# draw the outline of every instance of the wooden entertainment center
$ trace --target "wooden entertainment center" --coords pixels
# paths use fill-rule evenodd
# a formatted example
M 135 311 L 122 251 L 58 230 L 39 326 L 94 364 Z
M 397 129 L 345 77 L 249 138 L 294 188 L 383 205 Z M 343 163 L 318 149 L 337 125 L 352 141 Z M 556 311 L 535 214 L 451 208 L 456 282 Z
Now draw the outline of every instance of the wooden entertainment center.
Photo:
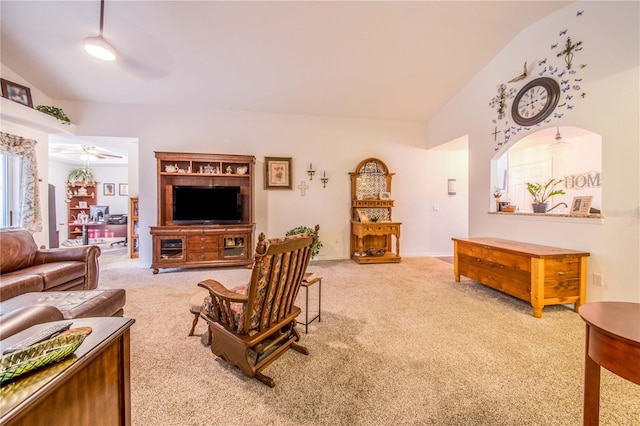
M 152 269 L 154 274 L 158 273 L 160 268 L 178 268 L 247 265 L 251 264 L 253 251 L 254 231 L 254 190 L 253 186 L 255 157 L 243 155 L 226 155 L 168 152 L 156 152 L 157 166 L 158 210 L 158 225 L 151 228 L 153 247 Z M 174 221 L 174 186 L 184 186 L 200 188 L 238 187 L 240 192 L 240 219 L 231 223 L 183 223 Z
M 533 308 L 533 315 L 539 319 L 542 315 L 542 309 L 547 305 L 574 303 L 575 311 L 586 302 L 586 289 L 587 259 L 591 253 L 495 238 L 477 237 L 475 238 L 453 238 L 454 246 L 454 278 L 458 283 L 462 275 L 525 301 L 530 302 Z

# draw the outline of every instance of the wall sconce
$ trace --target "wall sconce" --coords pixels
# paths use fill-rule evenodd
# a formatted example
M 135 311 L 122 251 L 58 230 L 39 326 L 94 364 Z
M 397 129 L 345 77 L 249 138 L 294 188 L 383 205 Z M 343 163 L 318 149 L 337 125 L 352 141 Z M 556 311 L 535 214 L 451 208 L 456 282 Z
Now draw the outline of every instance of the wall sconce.
M 323 188 L 326 188 L 326 185 L 329 179 L 330 178 L 326 177 L 326 171 L 323 171 L 323 176 L 321 177 L 321 181 L 323 185 Z
M 456 195 L 457 191 L 457 183 L 456 179 L 448 179 L 447 187 L 448 193 L 448 195 Z
M 310 178 L 310 180 L 312 180 L 315 173 L 315 170 L 313 170 L 312 165 L 312 163 L 310 163 L 309 166 L 309 170 L 307 172 Z

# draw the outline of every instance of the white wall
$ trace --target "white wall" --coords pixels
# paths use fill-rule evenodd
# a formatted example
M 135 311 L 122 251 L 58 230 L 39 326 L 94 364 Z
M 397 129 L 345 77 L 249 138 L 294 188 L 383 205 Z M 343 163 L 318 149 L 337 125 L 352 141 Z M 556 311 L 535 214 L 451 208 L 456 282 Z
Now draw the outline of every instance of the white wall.
M 640 236 L 639 225 L 640 187 L 639 124 L 640 38 L 638 24 L 639 2 L 576 2 L 526 29 L 517 37 L 461 92 L 444 107 L 428 125 L 428 146 L 436 146 L 463 134 L 469 136 L 469 235 L 474 236 L 492 236 L 581 250 L 590 251 L 587 296 L 588 301 L 601 300 L 640 301 Z M 583 76 L 573 110 L 563 110 L 563 117 L 554 117 L 541 127 L 574 126 L 589 130 L 602 136 L 602 204 L 606 218 L 602 221 L 581 221 L 546 218 L 527 218 L 487 214 L 491 202 L 492 184 L 490 163 L 496 152 L 493 138 L 495 111 L 488 106 L 496 91 L 496 86 L 516 76 L 525 60 L 536 65 L 532 79 L 541 71 L 537 63 L 546 58 L 550 64 L 558 60 L 551 46 L 562 30 L 567 30 L 573 41 L 583 41 L 583 49 L 574 57 L 574 61 Z M 595 287 L 592 282 L 592 272 L 604 274 L 605 287 Z M 519 132 L 517 139 L 540 129 L 535 128 Z M 527 79 L 512 86 L 517 88 L 527 83 Z M 585 11 L 578 17 L 577 11 Z
M 320 224 L 324 247 L 317 259 L 341 259 L 349 257 L 349 230 L 350 182 L 348 174 L 365 158 L 377 157 L 385 161 L 395 175 L 392 186 L 396 207 L 393 213 L 394 220 L 402 221 L 401 256 L 415 256 L 450 254 L 450 235 L 466 235 L 466 154 L 454 151 L 427 151 L 424 146 L 426 131 L 423 123 L 344 119 L 340 118 L 189 109 L 176 109 L 144 106 L 95 104 L 55 101 L 74 120 L 74 133 L 95 136 L 139 138 L 139 143 L 130 150 L 128 171 L 95 171 L 99 181 L 117 183 L 129 181 L 129 195 L 140 197 L 141 227 L 141 245 L 140 266 L 148 266 L 151 261 L 151 238 L 145 229 L 156 224 L 156 184 L 154 151 L 169 151 L 250 154 L 256 156 L 256 213 L 257 231 L 278 236 L 294 226 Z M 280 191 L 263 189 L 263 161 L 265 156 L 292 156 L 294 163 L 294 187 L 304 180 L 310 187 L 303 198 L 299 189 Z M 49 178 L 57 189 L 57 222 L 61 240 L 66 236 L 66 205 L 60 203 L 64 200 L 64 182 L 70 166 L 52 162 L 53 170 L 41 169 L 42 188 L 46 189 Z M 319 172 L 326 171 L 329 181 L 325 189 L 317 177 L 310 182 L 306 173 L 310 161 Z M 40 162 L 48 166 L 47 134 L 43 133 L 39 136 L 38 155 Z M 459 178 L 458 196 L 446 196 L 446 180 L 453 177 Z M 13 80 L 32 87 L 17 76 L 12 75 Z M 108 204 L 117 203 L 121 197 L 109 198 Z M 3 127 L 14 126 L 3 117 Z M 28 136 L 33 129 L 15 133 Z M 41 243 L 46 244 L 46 232 Z M 437 203 L 438 211 L 432 209 Z
M 395 175 L 391 186 L 396 205 L 392 219 L 402 222 L 401 255 L 408 256 L 450 253 L 451 235 L 466 234 L 466 222 L 453 220 L 447 210 L 462 212 L 456 206 L 465 200 L 466 184 L 461 184 L 459 196 L 446 197 L 446 181 L 455 173 L 466 182 L 466 164 L 458 165 L 460 153 L 451 152 L 432 153 L 425 149 L 425 126 L 421 123 L 363 120 L 322 117 L 159 107 L 59 102 L 64 111 L 78 119 L 78 133 L 98 136 L 139 137 L 139 182 L 141 239 L 140 266 L 148 266 L 151 261 L 151 239 L 147 230 L 156 224 L 157 209 L 156 164 L 154 151 L 201 152 L 255 155 L 256 159 L 256 212 L 257 232 L 264 232 L 268 235 L 280 235 L 295 226 L 320 224 L 324 247 L 317 259 L 343 259 L 349 257 L 350 181 L 348 174 L 366 157 L 381 158 Z M 263 190 L 263 162 L 265 156 L 293 157 L 294 191 Z M 306 172 L 311 161 L 318 172 L 326 171 L 329 181 L 324 189 L 317 176 L 310 182 Z M 432 212 L 433 198 L 431 187 L 446 198 L 438 199 L 441 212 Z M 303 180 L 310 186 L 304 198 L 296 187 Z
M 426 201 L 425 223 L 428 224 L 424 232 L 424 239 L 429 242 L 432 251 L 429 255 L 437 255 L 446 256 L 452 254 L 452 237 L 466 237 L 468 233 L 468 142 L 466 136 L 442 145 L 429 151 L 429 160 L 427 166 L 429 176 L 422 187 L 416 188 L 420 197 L 424 197 Z M 448 195 L 448 179 L 456 179 L 456 195 Z

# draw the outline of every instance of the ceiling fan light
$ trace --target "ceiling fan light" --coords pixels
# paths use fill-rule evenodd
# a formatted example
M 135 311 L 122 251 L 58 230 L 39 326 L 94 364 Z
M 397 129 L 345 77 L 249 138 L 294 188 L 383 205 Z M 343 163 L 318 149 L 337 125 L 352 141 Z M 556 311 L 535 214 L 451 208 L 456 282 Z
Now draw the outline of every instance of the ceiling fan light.
M 97 157 L 95 155 L 91 154 L 89 154 L 85 152 L 80 155 L 80 159 L 85 162 L 96 161 L 97 161 Z
M 97 58 L 102 60 L 109 61 L 114 61 L 117 56 L 115 49 L 101 36 L 97 36 L 95 37 L 90 37 L 85 39 L 84 44 L 84 48 L 88 53 Z
M 550 143 L 547 147 L 547 149 L 552 150 L 561 150 L 572 149 L 573 147 L 571 143 L 564 140 L 563 139 L 559 131 L 559 127 L 557 127 L 557 131 L 553 142 Z

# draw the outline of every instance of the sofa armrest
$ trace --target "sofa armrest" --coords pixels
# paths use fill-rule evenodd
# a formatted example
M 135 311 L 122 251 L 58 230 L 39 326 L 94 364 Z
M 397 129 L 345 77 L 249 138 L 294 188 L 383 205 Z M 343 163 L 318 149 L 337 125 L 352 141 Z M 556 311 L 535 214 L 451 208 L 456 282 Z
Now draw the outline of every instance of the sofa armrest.
M 64 319 L 63 314 L 56 308 L 52 306 L 42 305 L 28 306 L 22 307 L 1 316 L 0 317 L 0 341 L 30 327 L 37 324 L 45 323 Z
M 86 263 L 87 269 L 83 290 L 96 289 L 98 284 L 99 270 L 98 258 L 101 253 L 100 247 L 93 245 L 88 246 L 65 248 L 43 249 L 39 249 L 36 253 L 34 265 L 67 261 L 78 261 Z

